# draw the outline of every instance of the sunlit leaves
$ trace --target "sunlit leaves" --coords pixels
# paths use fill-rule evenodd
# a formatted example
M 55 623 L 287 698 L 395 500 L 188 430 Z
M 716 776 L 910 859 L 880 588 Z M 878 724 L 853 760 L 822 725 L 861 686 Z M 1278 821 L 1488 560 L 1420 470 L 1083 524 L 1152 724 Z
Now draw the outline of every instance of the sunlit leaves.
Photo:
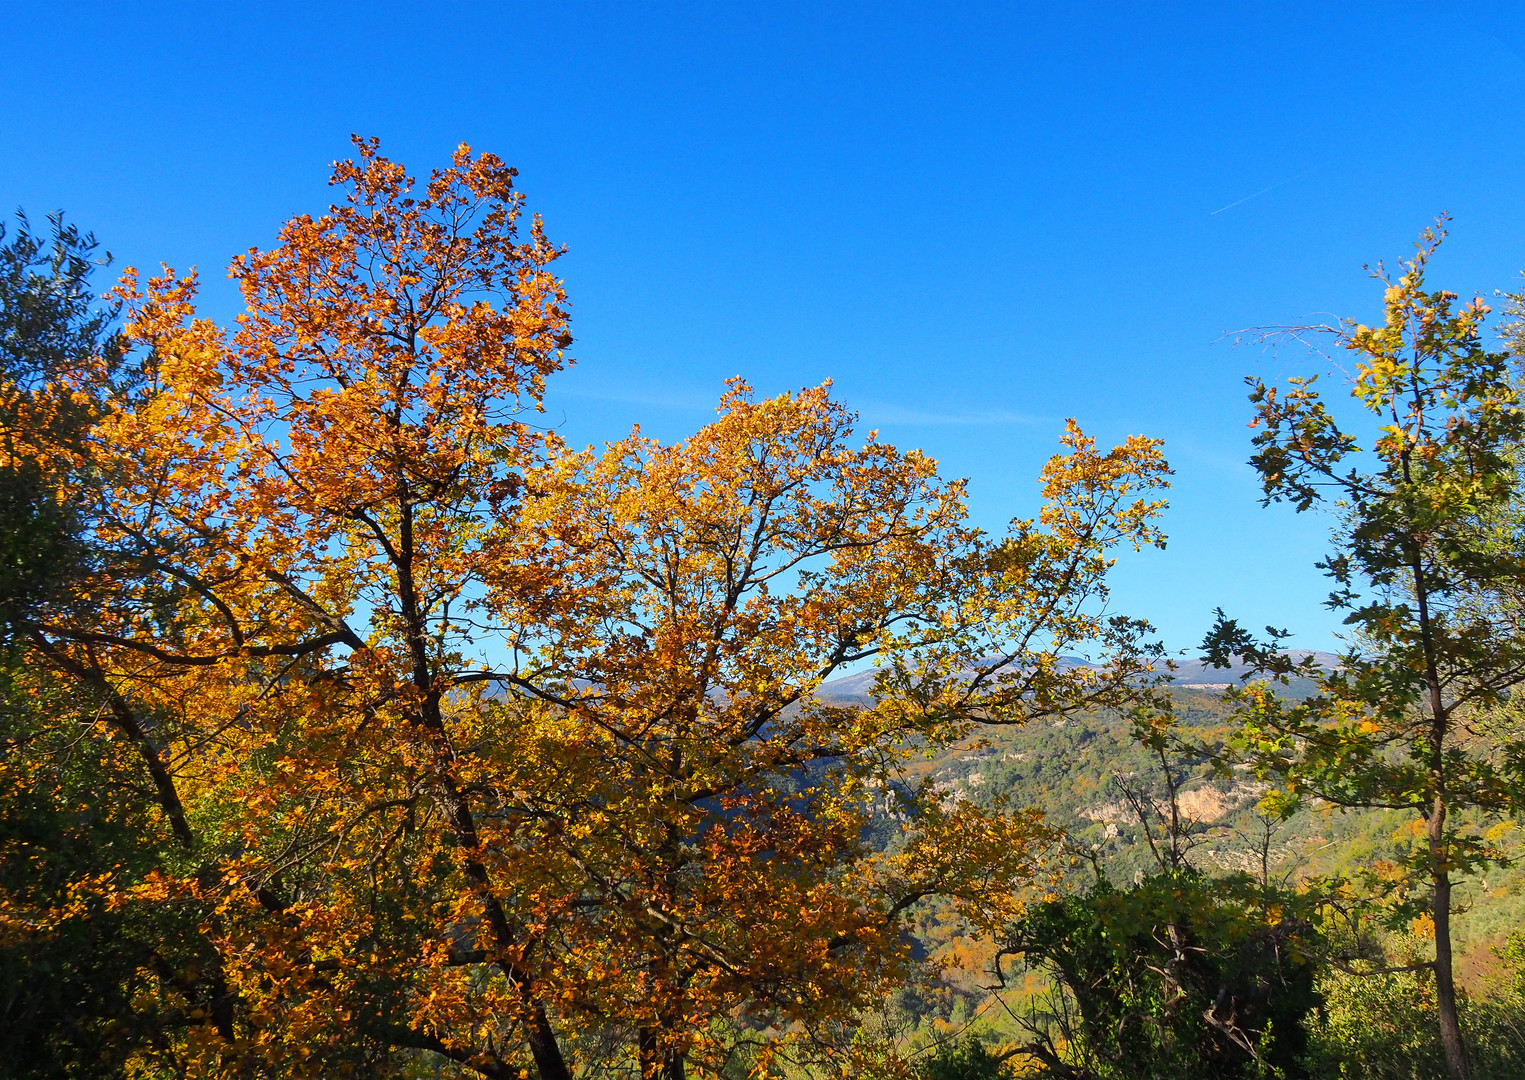
M 1383 323 L 1325 328 L 1355 363 L 1351 400 L 1367 428 L 1361 437 L 1345 430 L 1307 377 L 1280 391 L 1251 378 L 1257 467 L 1267 501 L 1289 501 L 1298 511 L 1327 506 L 1335 516 L 1336 551 L 1319 565 L 1335 582 L 1328 606 L 1345 612 L 1352 639 L 1337 671 L 1322 671 L 1257 643 L 1223 616 L 1205 644 L 1210 659 L 1223 664 L 1234 651 L 1282 681 L 1292 672 L 1317 680 L 1318 695 L 1291 706 L 1261 686 L 1238 694 L 1248 754 L 1266 774 L 1284 779 L 1283 812 L 1310 795 L 1343 807 L 1378 807 L 1411 812 L 1424 841 L 1415 845 L 1407 870 L 1428 886 L 1436 947 L 1433 965 L 1450 1076 L 1467 1075 L 1452 978 L 1449 929 L 1452 877 L 1484 865 L 1502 853 L 1479 834 L 1478 817 L 1515 814 L 1525 805 L 1518 736 L 1489 723 L 1525 682 L 1525 636 L 1520 607 L 1525 593 L 1525 545 L 1521 530 L 1519 449 L 1525 426 L 1519 357 L 1486 349 L 1481 333 L 1488 308 L 1480 298 L 1458 306 L 1456 294 L 1426 288 L 1426 266 L 1444 235 L 1443 222 L 1425 232 L 1396 279 L 1379 266 L 1374 275 L 1385 285 Z M 1389 882 L 1382 891 L 1400 895 L 1406 890 Z
M 512 169 L 465 148 L 422 185 L 362 140 L 356 160 L 335 165 L 336 206 L 287 223 L 275 248 L 234 260 L 246 311 L 228 328 L 198 315 L 196 275 L 123 276 L 126 338 L 146 377 L 90 434 L 101 483 L 77 492 L 98 557 L 73 600 L 31 624 L 37 654 L 102 702 L 104 731 L 138 750 L 168 849 L 153 874 L 116 888 L 116 902 L 190 910 L 213 964 L 163 977 L 196 1013 L 152 1049 L 188 1075 L 402 1073 L 418 1058 L 467 1073 L 565 1080 L 580 1067 L 717 1070 L 743 1049 L 761 1069 L 787 1051 L 835 1070 L 857 1060 L 835 1037 L 911 963 L 897 920 L 926 897 L 944 896 L 977 927 L 993 928 L 1017 913 L 1052 836 L 1034 814 L 949 804 L 907 777 L 911 759 L 986 722 L 1013 723 L 1126 700 L 1162 660 L 1147 624 L 1110 611 L 1106 579 L 1116 548 L 1157 545 L 1168 468 L 1155 441 L 1136 437 L 1105 453 L 1073 423 L 1040 479 L 1041 509 L 996 539 L 968 524 L 963 483 L 942 478 L 931 458 L 855 432 L 856 418 L 824 385 L 760 400 L 737 379 L 710 424 L 671 446 L 634 434 L 600 450 L 574 451 L 534 423 L 546 379 L 566 362 L 568 306 L 538 219 L 524 229 Z M 870 706 L 837 706 L 817 693 L 828 678 L 877 663 Z M 871 824 L 900 829 L 889 851 L 869 843 Z

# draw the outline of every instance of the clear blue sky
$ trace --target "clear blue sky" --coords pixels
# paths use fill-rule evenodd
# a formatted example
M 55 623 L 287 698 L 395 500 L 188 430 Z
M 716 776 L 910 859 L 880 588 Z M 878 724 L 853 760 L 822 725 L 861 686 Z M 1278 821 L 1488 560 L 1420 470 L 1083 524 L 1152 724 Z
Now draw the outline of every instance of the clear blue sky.
M 1525 262 L 1525 8 L 1515 5 L 811 4 L 9 4 L 0 53 L 0 207 L 64 208 L 128 263 L 203 267 L 213 314 L 231 315 L 232 293 L 218 272 L 238 250 L 269 243 L 283 218 L 327 204 L 326 171 L 353 131 L 381 136 L 385 152 L 424 173 L 462 140 L 517 164 L 523 190 L 570 253 L 560 265 L 574 302 L 577 368 L 558 379 L 552 417 L 579 443 L 618 437 L 635 421 L 660 438 L 679 438 L 706 420 L 726 376 L 742 373 L 766 393 L 829 379 L 888 441 L 923 448 L 971 483 L 977 517 L 991 528 L 1036 506 L 1034 478 L 1068 415 L 1105 440 L 1139 431 L 1163 437 L 1177 472 L 1167 552 L 1123 562 L 1117 606 L 1153 618 L 1174 646 L 1194 645 L 1218 604 L 1249 621 L 1289 626 L 1305 646 L 1327 645 L 1334 626 L 1316 570 L 1325 524 L 1259 508 L 1249 468 L 1243 374 L 1284 375 L 1306 361 L 1229 345 L 1225 330 L 1346 315 L 1373 319 L 1380 294 L 1361 264 L 1399 256 L 1439 210 L 1456 216 L 1434 280 L 1463 292 L 1513 287 Z

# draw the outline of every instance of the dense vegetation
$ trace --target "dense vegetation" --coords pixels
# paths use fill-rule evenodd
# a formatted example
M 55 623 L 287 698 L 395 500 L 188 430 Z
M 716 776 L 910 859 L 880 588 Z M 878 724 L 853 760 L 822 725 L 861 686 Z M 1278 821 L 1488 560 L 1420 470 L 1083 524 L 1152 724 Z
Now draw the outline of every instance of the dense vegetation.
M 1523 424 L 1515 351 L 1483 348 L 1483 308 L 1425 288 L 1432 234 L 1387 293 L 1387 325 L 1329 329 L 1357 358 L 1356 400 L 1378 418 L 1369 444 L 1343 432 L 1307 382 L 1253 389 L 1266 494 L 1309 508 L 1337 489 L 1336 602 L 1351 610 L 1351 651 L 1340 657 L 1288 654 L 1223 617 L 1191 672 L 1175 669 L 1146 621 L 1112 613 L 1106 577 L 1117 548 L 1157 545 L 1169 470 L 1154 439 L 1102 450 L 1073 423 L 1041 476 L 1043 507 L 996 537 L 968 523 L 963 488 L 924 456 L 856 435 L 853 415 L 822 386 L 761 401 L 737 380 L 712 424 L 670 447 L 634 434 L 599 451 L 566 447 L 534 417 L 572 339 L 554 248 L 498 159 L 466 150 L 420 185 L 365 141 L 333 177 L 345 198 L 321 218 L 293 218 L 274 249 L 234 260 L 247 311 L 227 329 L 197 315 L 195 277 L 124 275 L 106 303 L 95 300 L 95 242 L 58 219 L 0 237 L 0 1071 L 19 1076 L 576 1076 L 1187 1077 L 1517 1075 L 1525 1066 L 1525 953 L 1514 852 L 1525 752 L 1514 689 L 1525 676 L 1518 452 Z
M 1366 976 L 1356 972 L 1421 963 L 1430 935 L 1423 919 L 1414 920 L 1402 868 L 1423 838 L 1398 811 L 1345 811 L 1326 803 L 1302 804 L 1289 814 L 1267 813 L 1260 801 L 1272 789 L 1233 758 L 1234 708 L 1219 689 L 1173 689 L 1177 724 L 1167 758 L 1181 811 L 1174 842 L 1180 869 L 1163 868 L 1155 853 L 1170 861 L 1169 788 L 1159 757 L 1140 744 L 1127 717 L 1105 713 L 1005 731 L 931 758 L 922 766 L 943 791 L 980 800 L 1004 797 L 1034 801 L 1068 837 L 1069 886 L 1001 941 L 980 940 L 950 914 L 930 912 L 918 926 L 937 974 L 892 1004 L 892 1024 L 928 1055 L 951 1051 L 971 1031 L 993 1054 L 1034 1041 L 1034 1025 L 1050 1036 L 1073 1022 L 1074 1001 L 1055 1000 L 1052 951 L 1082 944 L 1109 963 L 1091 968 L 1096 987 L 1138 975 L 1133 965 L 1149 965 L 1172 911 L 1220 936 L 1292 935 L 1288 969 L 1260 982 L 1278 987 L 1274 1004 L 1296 1009 L 1308 1042 L 1290 1076 L 1433 1077 L 1445 1072 L 1433 989 L 1422 968 Z M 1513 1076 L 1525 1061 L 1525 1020 L 1519 996 L 1525 879 L 1511 864 L 1458 882 L 1455 925 L 1461 1004 L 1475 1076 Z M 1150 1064 L 1149 1051 L 1134 1047 L 1108 1072 L 1105 1060 L 1091 1064 L 1098 1076 L 1257 1075 L 1251 1054 L 1242 1055 L 1248 1071 L 1215 1071 L 1186 1054 Z M 1257 953 L 1242 942 L 1209 950 L 1215 964 L 1234 957 L 1253 976 Z M 996 947 L 1026 946 L 1027 970 L 1007 959 L 1001 980 L 993 975 Z M 1280 907 L 1275 922 L 1252 917 L 1269 902 Z M 1183 1011 L 1191 1024 L 1200 1020 L 1204 1006 Z M 1097 1056 L 1120 1051 L 1114 1044 L 1087 1050 Z M 1512 833 L 1500 841 L 1513 851 Z

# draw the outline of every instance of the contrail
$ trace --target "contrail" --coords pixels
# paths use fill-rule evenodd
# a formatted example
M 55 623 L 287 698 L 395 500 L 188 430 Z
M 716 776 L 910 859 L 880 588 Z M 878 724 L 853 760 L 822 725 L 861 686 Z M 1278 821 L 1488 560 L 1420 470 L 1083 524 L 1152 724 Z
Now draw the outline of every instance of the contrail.
M 1263 189 L 1229 204 L 1217 210 L 1210 212 L 1209 216 L 1214 216 L 1277 188 L 1301 178 L 1316 170 L 1319 166 L 1315 166 L 1296 175 L 1277 182 Z

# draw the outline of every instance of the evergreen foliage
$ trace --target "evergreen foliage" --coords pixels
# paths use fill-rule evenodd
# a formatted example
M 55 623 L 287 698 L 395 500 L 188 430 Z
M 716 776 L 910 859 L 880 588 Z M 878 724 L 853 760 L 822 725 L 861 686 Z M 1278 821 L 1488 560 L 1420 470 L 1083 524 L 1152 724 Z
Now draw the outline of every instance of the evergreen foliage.
M 1317 943 L 1311 923 L 1298 910 L 1297 900 L 1238 877 L 1210 878 L 1189 870 L 1158 874 L 1121 890 L 1102 877 L 1091 888 L 1038 903 L 1008 936 L 1001 951 L 1049 974 L 1056 988 L 1046 1010 L 1035 1009 L 1026 1019 L 1034 1041 L 1027 1044 L 1042 1076 L 1139 1080 L 1303 1075 L 1300 1064 L 1305 1048 L 1304 1019 L 1319 1003 L 1314 986 Z

